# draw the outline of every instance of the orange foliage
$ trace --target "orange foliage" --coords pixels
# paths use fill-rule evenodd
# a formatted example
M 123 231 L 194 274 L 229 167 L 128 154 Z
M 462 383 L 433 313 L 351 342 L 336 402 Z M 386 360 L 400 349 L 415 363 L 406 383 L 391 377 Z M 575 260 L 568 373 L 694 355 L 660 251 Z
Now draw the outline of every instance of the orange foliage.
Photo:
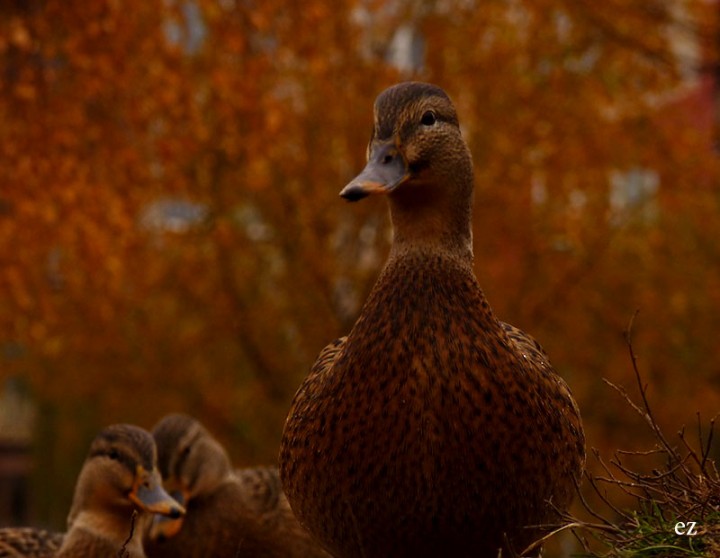
M 538 337 L 579 398 L 591 445 L 612 448 L 628 443 L 629 412 L 600 379 L 629 384 L 632 376 L 620 333 L 637 307 L 636 350 L 667 425 L 691 421 L 696 409 L 714 415 L 720 400 L 716 335 L 720 328 L 718 161 L 711 149 L 713 127 L 700 125 L 679 102 L 699 82 L 685 73 L 689 63 L 712 60 L 716 4 L 696 0 L 449 2 L 239 2 L 235 0 L 76 1 L 37 0 L 0 6 L 0 331 L 2 375 L 25 377 L 42 409 L 39 470 L 60 470 L 42 489 L 64 495 L 47 503 L 47 519 L 61 524 L 76 468 L 89 436 L 105 424 L 127 421 L 149 426 L 168 410 L 194 413 L 230 446 L 238 463 L 274 460 L 288 402 L 320 348 L 349 328 L 384 259 L 390 234 L 382 199 L 347 207 L 336 194 L 361 167 L 375 94 L 393 82 L 414 77 L 440 84 L 454 97 L 476 164 L 475 244 L 478 274 L 498 315 Z M 425 63 L 397 68 L 398 29 L 409 31 Z

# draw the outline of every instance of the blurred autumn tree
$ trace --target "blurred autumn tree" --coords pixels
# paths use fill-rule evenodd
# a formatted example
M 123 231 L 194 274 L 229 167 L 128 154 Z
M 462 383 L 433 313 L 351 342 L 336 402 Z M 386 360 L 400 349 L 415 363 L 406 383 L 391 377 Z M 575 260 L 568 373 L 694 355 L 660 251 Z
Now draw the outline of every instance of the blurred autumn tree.
M 417 78 L 441 84 L 456 101 L 476 165 L 475 243 L 478 274 L 498 315 L 536 335 L 579 397 L 591 445 L 605 447 L 633 441 L 624 426 L 622 405 L 600 381 L 603 376 L 622 384 L 631 372 L 620 334 L 637 307 L 636 348 L 668 425 L 690 420 L 697 409 L 713 415 L 720 403 L 717 333 L 720 329 L 720 195 L 710 107 L 680 101 L 711 83 L 703 65 L 714 62 L 716 3 L 698 0 L 546 0 L 442 1 L 118 0 L 18 0 L 0 5 L 0 377 L 24 378 L 39 404 L 37 497 L 42 521 L 62 525 L 78 466 L 90 436 L 107 423 L 123 421 L 150 427 L 163 413 L 181 409 L 200 417 L 230 448 L 238 463 L 273 462 L 288 402 L 320 348 L 348 330 L 383 261 L 390 237 L 383 199 L 347 206 L 336 193 L 361 168 L 371 125 L 371 104 L 378 91 L 401 79 Z

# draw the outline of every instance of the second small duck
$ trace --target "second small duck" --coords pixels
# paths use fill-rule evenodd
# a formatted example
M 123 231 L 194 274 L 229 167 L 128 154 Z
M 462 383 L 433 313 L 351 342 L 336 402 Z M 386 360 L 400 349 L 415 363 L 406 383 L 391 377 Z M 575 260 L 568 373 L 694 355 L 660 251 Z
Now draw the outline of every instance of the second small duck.
M 278 471 L 275 467 L 234 470 L 225 449 L 197 420 L 185 414 L 171 414 L 160 420 L 152 430 L 158 447 L 159 465 L 167 489 L 187 507 L 187 514 L 179 520 L 156 518 L 145 537 L 145 549 L 149 558 L 179 557 L 184 558 L 330 558 L 298 523 L 281 489 Z

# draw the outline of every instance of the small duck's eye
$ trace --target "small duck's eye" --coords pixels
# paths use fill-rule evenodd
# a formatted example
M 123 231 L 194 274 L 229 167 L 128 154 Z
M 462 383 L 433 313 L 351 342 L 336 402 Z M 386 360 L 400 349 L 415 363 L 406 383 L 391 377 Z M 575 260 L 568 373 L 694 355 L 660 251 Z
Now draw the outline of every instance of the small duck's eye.
M 120 456 L 119 452 L 115 449 L 113 447 L 108 453 L 108 457 L 111 459 L 115 460 L 119 460 Z
M 426 111 L 422 116 L 420 123 L 426 126 L 431 126 L 435 124 L 437 119 L 435 113 L 432 111 Z

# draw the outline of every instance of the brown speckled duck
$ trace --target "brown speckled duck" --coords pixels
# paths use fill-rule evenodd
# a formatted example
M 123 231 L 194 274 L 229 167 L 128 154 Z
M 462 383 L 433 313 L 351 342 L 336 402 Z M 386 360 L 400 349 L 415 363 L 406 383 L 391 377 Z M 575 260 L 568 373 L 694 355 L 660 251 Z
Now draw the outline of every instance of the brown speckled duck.
M 183 414 L 172 414 L 161 419 L 153 430 L 158 448 L 160 469 L 167 489 L 187 506 L 187 514 L 180 520 L 166 520 L 156 517 L 145 538 L 145 549 L 149 558 L 173 557 L 254 558 L 330 558 L 297 522 L 281 489 L 277 468 L 261 468 L 233 470 L 226 451 L 197 420 Z
M 163 490 L 160 475 L 156 467 L 156 452 L 153 438 L 147 431 L 134 426 L 121 424 L 108 427 L 99 433 L 93 441 L 77 482 L 68 522 L 68 531 L 65 535 L 32 528 L 7 528 L 0 531 L 0 556 L 20 558 L 77 558 L 82 557 L 105 558 L 144 558 L 141 534 L 145 524 L 156 513 L 178 518 L 185 510 Z
M 471 224 L 473 173 L 471 155 L 461 135 L 454 106 L 442 88 L 410 81 L 387 89 L 376 99 L 374 128 L 365 169 L 340 192 L 350 202 L 375 194 L 387 195 L 395 235 L 389 257 L 350 334 L 325 348 L 296 394 L 285 425 L 280 452 L 281 479 L 290 504 L 303 525 L 337 558 L 497 557 L 499 549 L 520 551 L 544 533 L 536 526 L 557 520 L 554 510 L 568 508 L 584 463 L 584 437 L 579 411 L 565 382 L 555 373 L 539 344 L 519 330 L 500 322 L 491 309 L 474 275 Z

